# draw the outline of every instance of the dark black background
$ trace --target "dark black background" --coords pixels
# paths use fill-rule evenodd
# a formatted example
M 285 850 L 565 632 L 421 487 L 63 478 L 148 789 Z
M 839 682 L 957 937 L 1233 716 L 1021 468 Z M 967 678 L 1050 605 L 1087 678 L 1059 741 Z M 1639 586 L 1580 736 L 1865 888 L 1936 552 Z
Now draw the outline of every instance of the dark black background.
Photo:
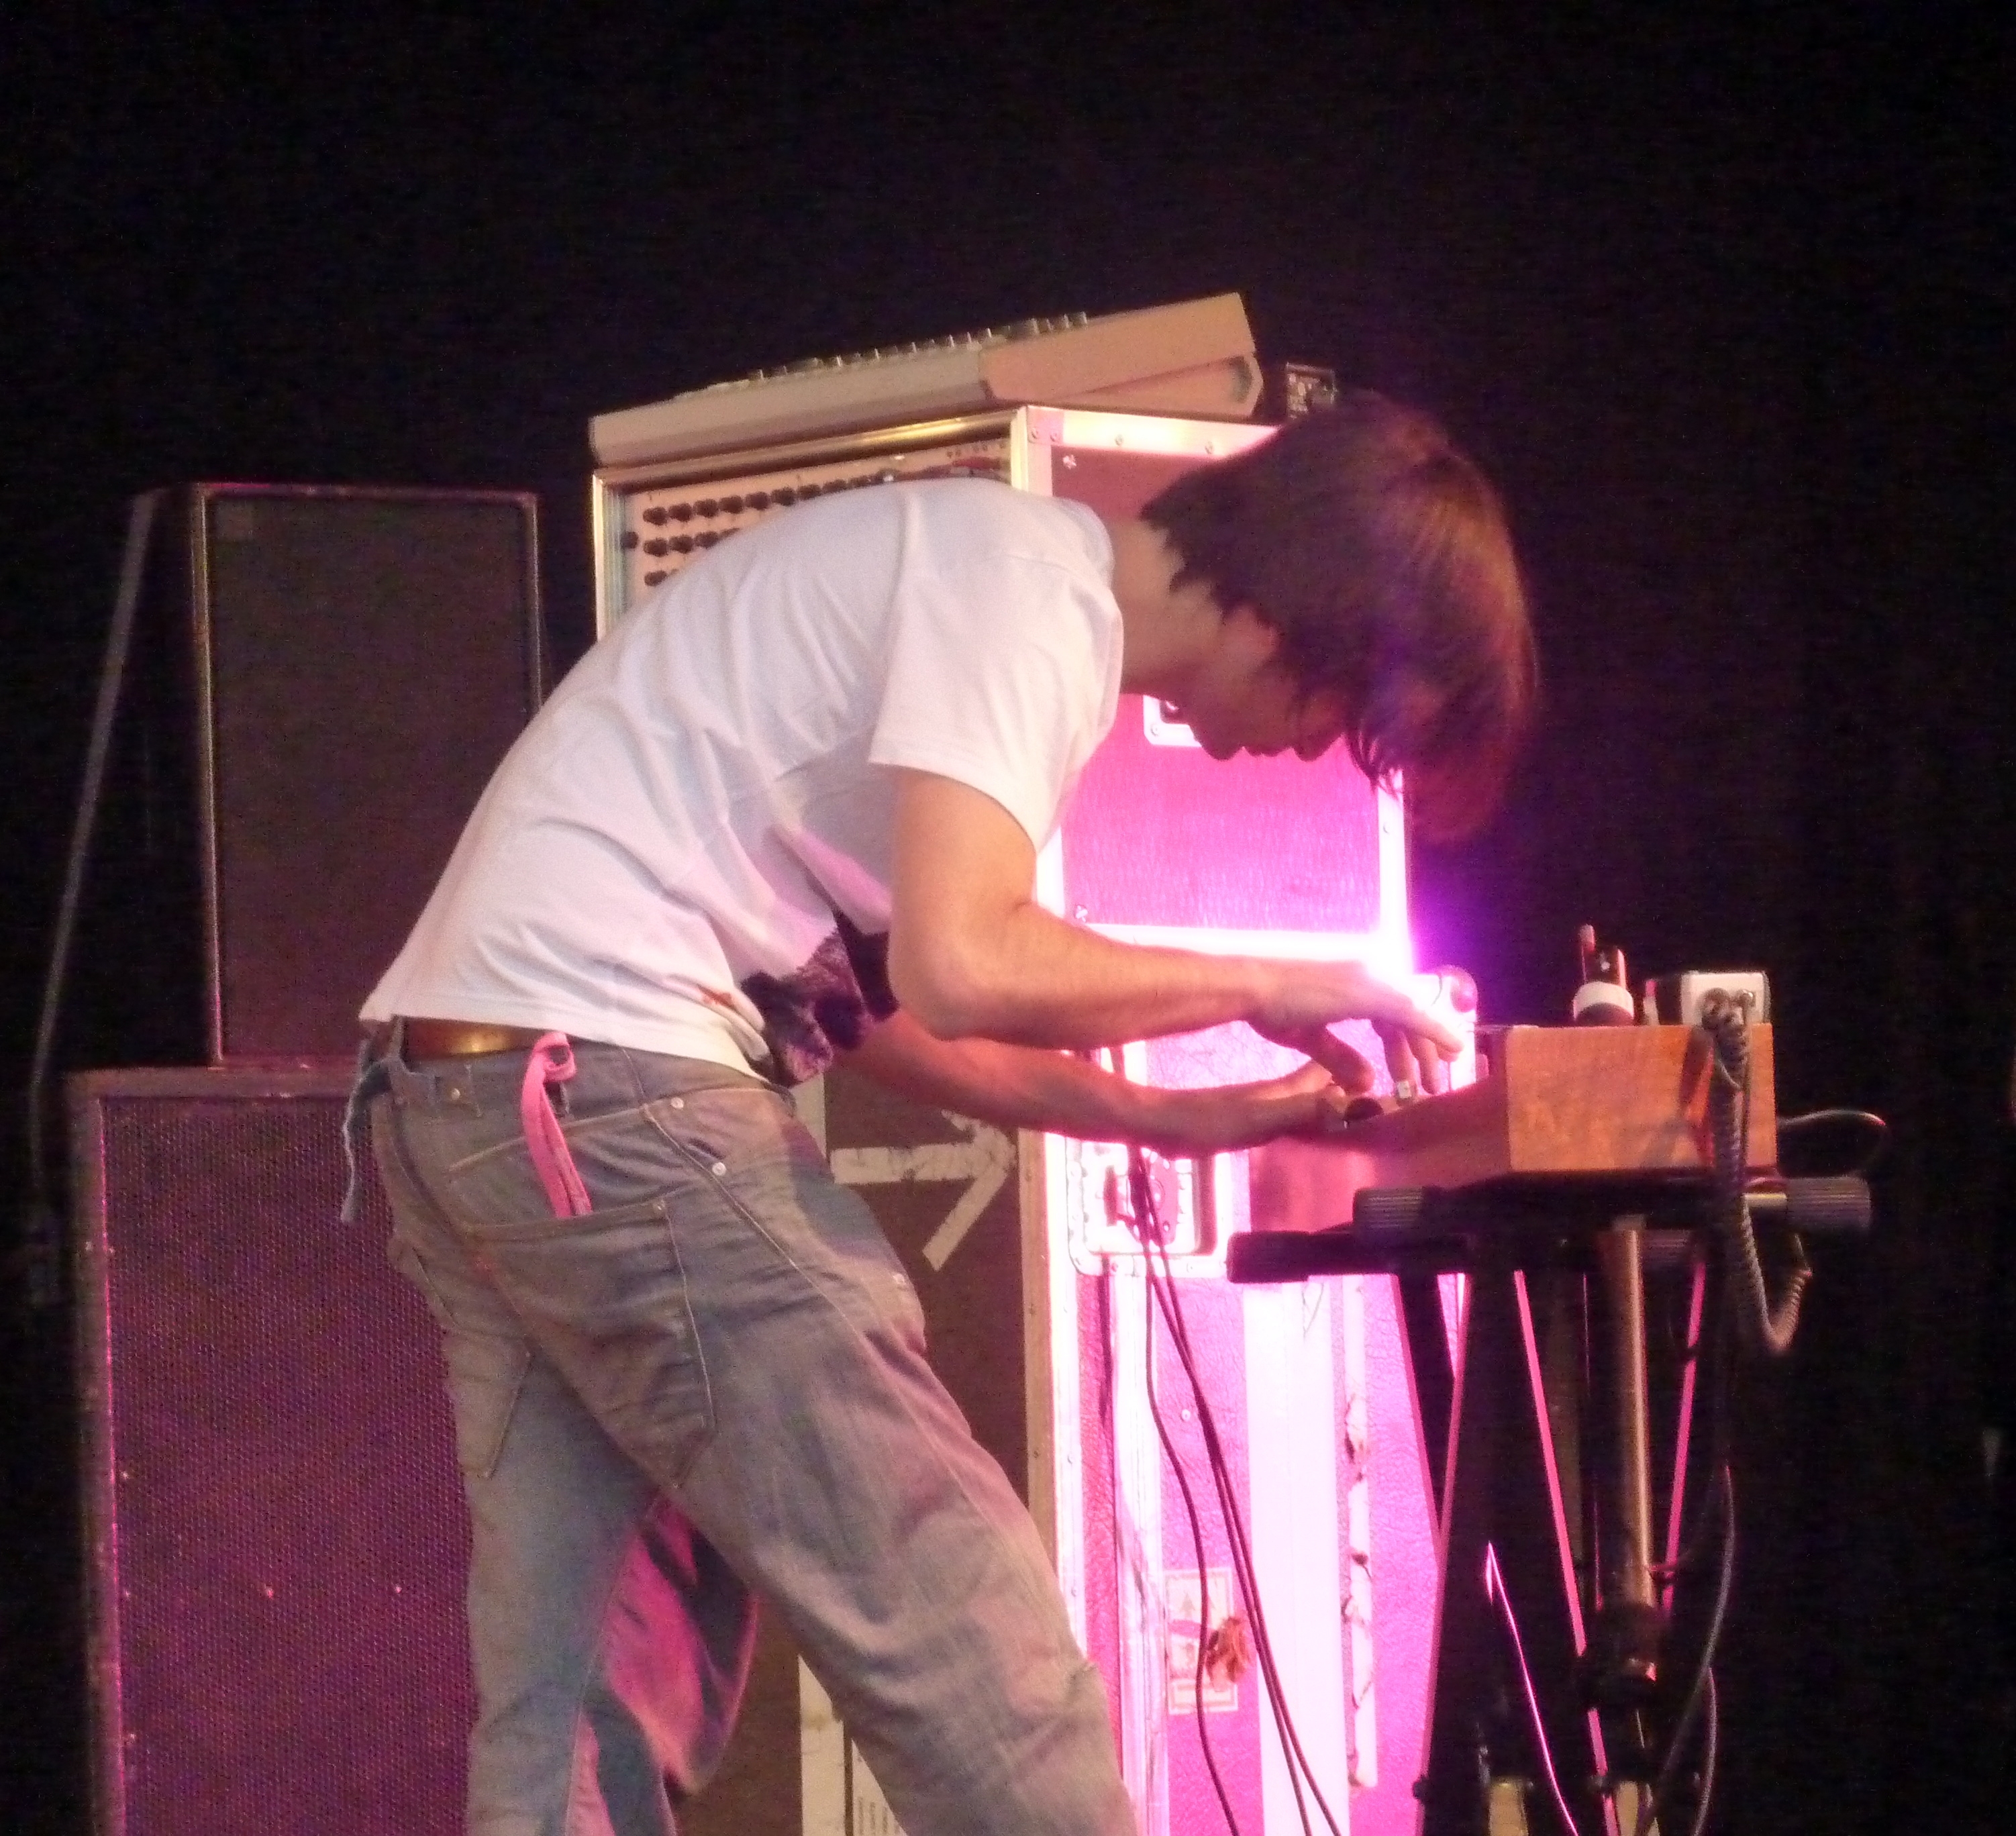
M 1826 1255 L 1795 1359 L 1745 1392 L 1744 1568 L 1726 1701 L 1729 1830 L 1990 1828 L 2003 1723 L 1978 1435 L 2009 1385 L 1996 1197 L 2013 1024 L 2011 394 L 2012 34 L 2006 9 L 1787 7 L 1694 17 L 1507 9 L 1229 6 L 960 9 L 895 5 L 592 8 L 11 9 L 0 34 L 0 614 L 5 621 L 0 1040 L 9 1092 L 20 1087 L 130 493 L 189 479 L 511 486 L 542 492 L 550 621 L 563 657 L 587 633 L 586 418 L 765 364 L 1067 310 L 1107 311 L 1236 288 L 1268 357 L 1312 359 L 1440 412 L 1503 484 L 1539 601 L 1549 714 L 1506 811 L 1482 838 L 1417 859 L 1417 930 L 1428 956 L 1472 967 L 1496 1018 L 1557 1018 L 1573 981 L 1573 928 L 1593 919 L 1646 970 L 1761 963 L 1778 995 L 1780 1107 L 1863 1104 L 1895 1126 L 1874 1238 Z M 77 1827 L 75 1626 L 63 1588 L 70 1523 L 59 1325 L 28 1307 L 10 1261 L 0 1622 L 0 1748 L 24 1830 Z

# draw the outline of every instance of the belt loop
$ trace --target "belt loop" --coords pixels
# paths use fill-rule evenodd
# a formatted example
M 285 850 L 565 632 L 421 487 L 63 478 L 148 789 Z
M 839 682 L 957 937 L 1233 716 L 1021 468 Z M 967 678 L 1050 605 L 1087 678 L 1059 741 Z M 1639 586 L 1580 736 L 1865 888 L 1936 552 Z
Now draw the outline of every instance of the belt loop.
M 374 1096 L 391 1090 L 392 1066 L 400 1060 L 403 1048 L 404 1020 L 395 1018 L 382 1036 L 375 1031 L 359 1041 L 354 1081 L 345 1107 L 342 1125 L 346 1179 L 339 1217 L 344 1225 L 355 1225 L 360 1214 L 362 1192 L 361 1166 L 364 1139 L 369 1126 L 369 1103 Z

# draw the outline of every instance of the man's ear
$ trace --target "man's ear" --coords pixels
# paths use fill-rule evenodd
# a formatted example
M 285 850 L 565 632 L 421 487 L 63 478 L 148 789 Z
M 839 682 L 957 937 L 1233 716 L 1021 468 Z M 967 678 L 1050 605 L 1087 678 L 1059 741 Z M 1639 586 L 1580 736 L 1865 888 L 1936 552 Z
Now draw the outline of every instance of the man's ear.
M 1256 668 L 1275 663 L 1282 641 L 1280 632 L 1266 621 L 1251 603 L 1242 602 L 1224 615 L 1225 633 L 1243 661 Z

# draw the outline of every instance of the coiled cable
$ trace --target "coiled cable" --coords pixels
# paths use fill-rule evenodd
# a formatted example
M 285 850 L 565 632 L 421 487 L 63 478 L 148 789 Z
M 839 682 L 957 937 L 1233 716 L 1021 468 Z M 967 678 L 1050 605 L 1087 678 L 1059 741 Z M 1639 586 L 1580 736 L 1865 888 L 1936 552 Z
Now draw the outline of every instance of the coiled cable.
M 1730 1300 L 1745 1346 L 1773 1357 L 1786 1355 L 1795 1335 L 1803 1298 L 1813 1273 L 1798 1235 L 1789 1237 L 1795 1262 L 1781 1298 L 1773 1303 L 1758 1249 L 1744 1179 L 1751 1096 L 1751 1062 L 1747 1018 L 1743 1006 L 1719 989 L 1703 1001 L 1700 1023 L 1709 1038 L 1714 1061 L 1708 1104 L 1715 1223 L 1731 1251 L 1727 1264 Z

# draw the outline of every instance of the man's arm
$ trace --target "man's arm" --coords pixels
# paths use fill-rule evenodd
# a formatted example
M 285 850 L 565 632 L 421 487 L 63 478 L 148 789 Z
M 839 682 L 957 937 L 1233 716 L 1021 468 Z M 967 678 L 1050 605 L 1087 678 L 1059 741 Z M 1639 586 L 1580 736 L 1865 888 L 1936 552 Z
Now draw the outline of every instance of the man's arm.
M 1065 1053 L 1013 1046 L 980 1039 L 941 1041 L 902 1010 L 872 1028 L 845 1061 L 885 1086 L 923 1102 L 1003 1128 L 1037 1129 L 1086 1139 L 1133 1142 L 1171 1154 L 1215 1153 L 1253 1146 L 1284 1134 L 1311 1131 L 1341 1112 L 1345 1095 L 1321 1067 L 1310 1064 L 1283 1078 L 1254 1083 L 1191 1090 L 1140 1085 Z
M 1244 1021 L 1271 1040 L 1305 1053 L 1352 1090 L 1368 1086 L 1370 1067 L 1327 1028 L 1340 1019 L 1366 1017 L 1381 1033 L 1394 1076 L 1432 1089 L 1434 1066 L 1457 1039 L 1402 993 L 1354 963 L 1287 962 L 1123 944 L 1062 920 L 1034 902 L 1034 851 L 1021 826 L 993 799 L 967 785 L 929 773 L 902 771 L 898 788 L 890 972 L 897 998 L 928 1031 L 942 1039 L 983 1039 L 1053 1048 L 1091 1047 Z

